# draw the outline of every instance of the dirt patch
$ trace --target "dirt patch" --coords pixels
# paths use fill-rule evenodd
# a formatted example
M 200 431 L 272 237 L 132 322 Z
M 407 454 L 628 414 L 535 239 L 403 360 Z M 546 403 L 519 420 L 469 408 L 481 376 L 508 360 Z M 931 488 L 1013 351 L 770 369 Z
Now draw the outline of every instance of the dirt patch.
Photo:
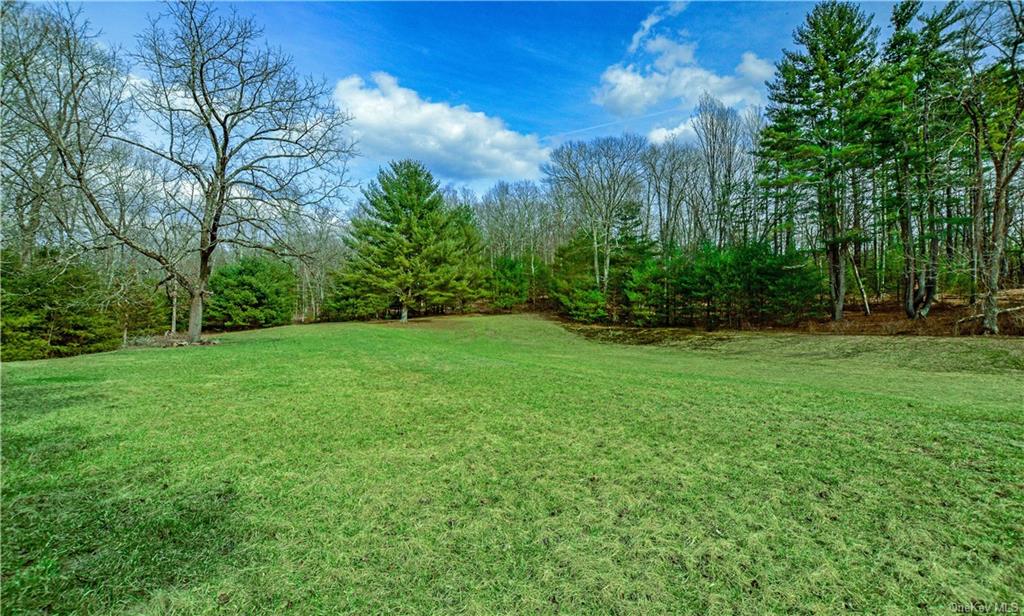
M 908 319 L 898 301 L 888 298 L 880 302 L 871 302 L 872 315 L 865 315 L 861 306 L 848 304 L 843 321 L 819 320 L 806 322 L 792 329 L 800 332 L 854 335 L 906 335 L 939 336 L 974 335 L 983 333 L 981 318 L 959 323 L 958 321 L 979 314 L 982 307 L 971 305 L 957 297 L 947 297 L 935 302 L 927 318 Z M 1000 334 L 1014 336 L 1024 336 L 1024 310 L 1010 313 L 1004 313 L 999 316 Z M 1000 308 L 1007 308 L 1024 304 L 1024 289 L 1014 289 L 1000 295 Z

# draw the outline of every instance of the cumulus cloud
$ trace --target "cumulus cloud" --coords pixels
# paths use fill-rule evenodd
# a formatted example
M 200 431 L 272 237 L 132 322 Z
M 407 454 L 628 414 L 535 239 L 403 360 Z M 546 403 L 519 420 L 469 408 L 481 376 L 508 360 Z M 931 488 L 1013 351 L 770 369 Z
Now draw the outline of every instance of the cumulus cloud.
M 743 54 L 741 63 L 737 66 L 736 71 L 739 76 L 743 77 L 752 82 L 761 84 L 768 80 L 773 76 L 775 69 L 773 65 L 769 62 L 748 51 Z
M 774 72 L 773 65 L 749 51 L 742 54 L 740 62 L 730 74 L 719 74 L 700 65 L 696 57 L 696 45 L 692 42 L 679 39 L 680 33 L 662 33 L 657 26 L 668 17 L 679 13 L 683 9 L 670 6 L 656 9 L 643 21 L 631 40 L 626 60 L 607 67 L 601 76 L 601 84 L 595 91 L 593 100 L 618 116 L 627 117 L 639 115 L 653 107 L 674 102 L 682 112 L 693 107 L 703 92 L 707 92 L 721 100 L 727 106 L 742 107 L 764 103 L 763 84 Z M 674 129 L 659 129 L 664 131 L 683 130 L 678 126 Z
M 413 158 L 421 161 L 436 174 L 449 180 L 468 181 L 495 178 L 535 178 L 539 173 L 539 167 L 547 158 L 547 150 L 541 146 L 537 135 L 525 135 L 509 129 L 502 120 L 471 109 L 465 106 L 425 100 L 416 91 L 401 86 L 395 77 L 382 71 L 371 74 L 369 83 L 359 76 L 353 75 L 340 80 L 333 91 L 336 105 L 353 115 L 352 127 L 362 155 L 383 163 L 393 158 Z
M 667 41 L 650 64 L 644 65 L 618 63 L 608 67 L 601 76 L 601 86 L 595 94 L 594 100 L 616 115 L 623 116 L 637 115 L 656 105 L 672 101 L 678 102 L 681 107 L 692 107 L 703 92 L 708 92 L 728 106 L 739 107 L 763 103 L 763 82 L 772 75 L 773 66 L 751 52 L 743 54 L 742 60 L 731 75 L 720 75 L 697 64 L 693 59 L 693 47 Z
M 653 65 L 656 70 L 662 72 L 671 71 L 675 66 L 691 65 L 696 63 L 695 57 L 696 45 L 692 43 L 684 43 L 673 40 L 665 36 L 658 36 L 645 43 L 645 50 L 655 57 Z
M 648 139 L 655 144 L 660 144 L 671 139 L 674 139 L 685 142 L 695 140 L 697 135 L 694 125 L 694 121 L 692 116 L 674 127 L 657 127 L 651 130 L 648 134 Z

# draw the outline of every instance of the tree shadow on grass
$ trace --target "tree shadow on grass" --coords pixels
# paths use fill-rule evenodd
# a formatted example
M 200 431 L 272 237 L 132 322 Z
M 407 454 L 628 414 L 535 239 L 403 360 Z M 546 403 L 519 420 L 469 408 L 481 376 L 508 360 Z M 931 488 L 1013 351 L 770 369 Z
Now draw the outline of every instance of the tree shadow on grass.
M 170 481 L 166 467 L 154 466 L 121 468 L 113 477 L 87 465 L 91 454 L 110 443 L 86 437 L 77 429 L 26 435 L 5 433 L 3 442 L 2 531 L 2 614 L 121 612 L 144 601 L 156 591 L 191 587 L 213 577 L 219 566 L 229 562 L 242 537 L 237 514 L 238 498 L 231 482 Z
M 106 398 L 94 384 L 97 379 L 37 379 L 13 385 L 5 377 L 2 384 L 3 408 L 3 420 L 8 427 L 24 420 L 76 406 L 93 405 Z

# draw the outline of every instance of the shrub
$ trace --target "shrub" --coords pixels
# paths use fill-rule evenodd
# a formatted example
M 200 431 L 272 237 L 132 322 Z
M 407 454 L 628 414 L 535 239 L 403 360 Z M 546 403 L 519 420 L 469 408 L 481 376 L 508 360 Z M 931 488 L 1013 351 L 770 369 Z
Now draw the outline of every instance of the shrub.
M 211 326 L 229 329 L 265 327 L 290 323 L 296 306 L 296 279 L 289 265 L 283 262 L 266 258 L 246 257 L 236 263 L 220 268 L 211 275 L 209 285 L 210 295 L 206 310 L 207 321 Z
M 600 322 L 608 317 L 606 296 L 597 289 L 573 289 L 568 296 L 563 297 L 562 301 L 570 317 L 575 320 L 586 323 Z
M 50 255 L 40 255 L 31 265 L 24 265 L 13 255 L 5 254 L 2 263 L 2 285 L 0 289 L 0 358 L 5 361 L 59 357 L 117 349 L 121 339 L 119 328 L 104 303 L 107 298 L 101 279 L 87 264 L 74 261 L 67 265 Z
M 377 295 L 362 295 L 343 285 L 338 285 L 325 299 L 323 314 L 325 320 L 335 321 L 354 320 L 373 318 L 381 318 L 386 315 L 391 306 L 386 300 Z
M 551 278 L 551 294 L 560 307 L 570 318 L 585 322 L 594 322 L 606 319 L 608 315 L 607 306 L 607 299 L 602 292 L 594 287 L 596 283 L 591 264 L 590 242 L 585 235 L 581 234 L 567 244 L 560 247 L 557 252 Z
M 158 293 L 155 287 L 156 281 L 143 279 L 134 268 L 130 267 L 117 272 L 115 276 L 119 283 L 117 292 L 109 303 L 108 310 L 125 340 L 132 336 L 147 336 L 161 333 L 167 329 L 169 324 L 170 310 L 165 304 L 162 292 Z

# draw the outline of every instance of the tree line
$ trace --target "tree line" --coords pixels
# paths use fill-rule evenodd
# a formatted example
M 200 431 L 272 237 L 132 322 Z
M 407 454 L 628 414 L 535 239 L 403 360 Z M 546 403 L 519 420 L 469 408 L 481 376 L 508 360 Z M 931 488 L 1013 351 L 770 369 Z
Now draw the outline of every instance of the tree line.
M 891 11 L 892 34 L 883 42 L 862 9 L 845 2 L 821 2 L 808 13 L 768 85 L 769 105 L 738 112 L 705 93 L 688 124 L 692 135 L 655 142 L 634 134 L 566 142 L 553 149 L 539 181 L 500 182 L 481 196 L 455 186 L 441 186 L 420 162 L 394 160 L 367 186 L 354 210 L 344 212 L 348 163 L 357 152 L 347 130 L 351 118 L 331 102 L 328 84 L 297 74 L 289 57 L 266 45 L 254 21 L 198 2 L 168 3 L 128 51 L 99 45 L 92 28 L 73 8 L 4 2 L 2 59 L 3 347 L 28 349 L 22 356 L 49 356 L 110 348 L 136 334 L 183 330 L 198 342 L 205 323 L 226 328 L 329 319 L 396 317 L 480 308 L 552 307 L 578 320 L 710 327 L 792 322 L 824 315 L 839 321 L 850 308 L 869 312 L 878 302 L 896 297 L 909 319 L 926 318 L 940 294 L 959 294 L 978 306 L 985 332 L 999 332 L 999 290 L 1024 283 L 1024 225 L 1017 215 L 1021 196 L 1024 14 L 1020 0 L 924 7 L 906 0 Z
M 1018 1 L 945 5 L 926 12 L 919 1 L 896 4 L 891 15 L 892 35 L 881 43 L 869 17 L 853 3 L 818 3 L 798 29 L 769 83 L 769 106 L 739 113 L 705 94 L 690 123 L 695 139 L 654 143 L 630 135 L 563 144 L 553 151 L 542 184 L 499 184 L 480 201 L 479 218 L 493 263 L 514 259 L 530 261 L 531 278 L 536 257 L 557 270 L 560 250 L 575 241 L 589 243 L 592 260 L 589 290 L 594 304 L 627 311 L 643 269 L 615 272 L 633 261 L 654 260 L 664 276 L 655 322 L 671 323 L 679 300 L 669 286 L 690 286 L 670 272 L 679 258 L 690 265 L 710 259 L 708 251 L 729 254 L 749 250 L 784 260 L 775 269 L 795 267 L 802 260 L 821 275 L 829 317 L 841 321 L 851 295 L 865 313 L 882 298 L 897 297 L 908 319 L 926 318 L 940 292 L 962 294 L 984 314 L 983 329 L 998 333 L 998 290 L 1024 281 L 1024 225 L 1018 215 L 1022 184 L 1024 89 L 1020 54 L 1024 38 L 1024 6 Z

